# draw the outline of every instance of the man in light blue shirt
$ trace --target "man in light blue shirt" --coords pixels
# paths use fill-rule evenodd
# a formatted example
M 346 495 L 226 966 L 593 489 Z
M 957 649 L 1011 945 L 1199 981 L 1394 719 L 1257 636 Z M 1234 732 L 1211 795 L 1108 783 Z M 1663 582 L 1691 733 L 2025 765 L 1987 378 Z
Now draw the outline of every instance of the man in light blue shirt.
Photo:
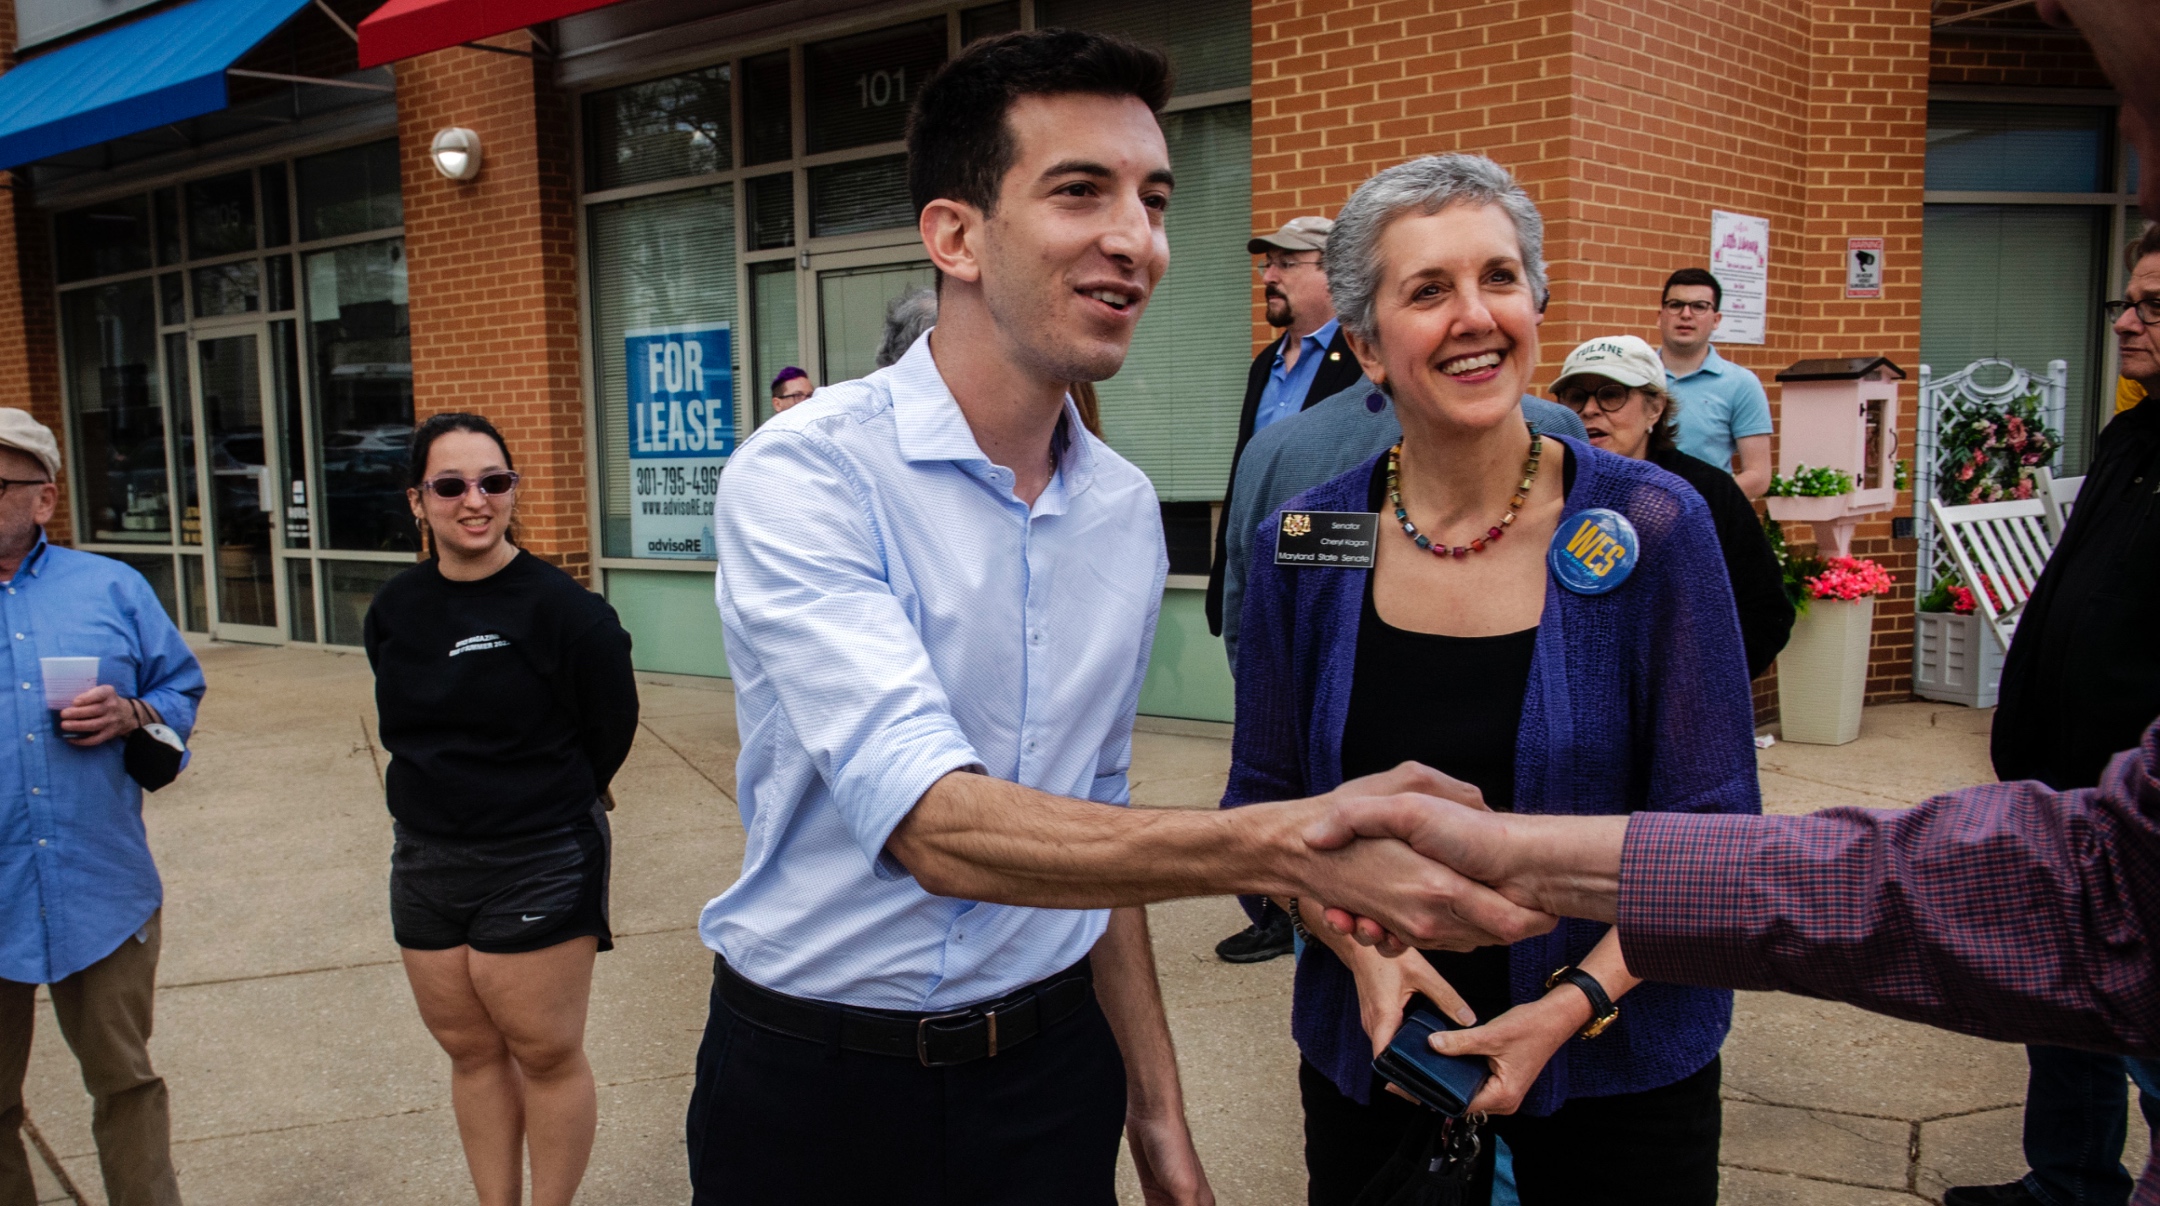
M 1397 930 L 1470 946 L 1551 925 L 1387 841 L 1319 853 L 1303 837 L 1330 797 L 1221 812 L 1128 809 L 1132 727 L 1168 566 L 1156 501 L 1145 475 L 1083 429 L 1066 385 L 1112 376 L 1168 263 L 1169 155 L 1155 114 L 1169 97 L 1168 65 L 1159 53 L 1098 34 L 1045 29 L 974 42 L 918 91 L 909 125 L 910 183 L 926 253 L 941 275 L 939 323 L 890 368 L 828 388 L 758 430 L 733 456 L 715 497 L 716 593 L 737 690 L 738 799 L 747 835 L 742 877 L 702 911 L 699 933 L 719 958 L 686 1131 L 695 1204 L 753 1206 L 855 1201 L 1101 1206 L 1112 1201 L 1121 1130 L 1150 1200 L 1202 1206 L 1213 1197 L 1193 1149 L 1141 904 L 1174 896 L 1259 891 L 1343 904 L 1369 899 Z M 1429 774 L 1393 773 L 1339 788 L 1337 796 L 1439 787 Z
M 1710 342 L 1721 321 L 1722 286 L 1707 269 L 1685 268 L 1674 272 L 1665 285 L 1658 318 L 1661 341 L 1660 355 L 1666 369 L 1668 389 L 1677 401 L 1676 440 L 1680 452 L 1732 472 L 1748 498 L 1760 497 L 1768 490 L 1771 474 L 1770 437 L 1774 429 L 1766 394 L 1755 374 L 1721 357 Z
M 96 1104 L 93 1128 L 104 1182 L 111 1201 L 179 1206 L 170 1153 L 166 1085 L 152 1070 L 147 1050 L 160 939 L 161 883 L 147 843 L 140 790 L 124 768 L 125 737 L 144 723 L 159 720 L 183 736 L 190 731 L 205 684 L 199 666 L 146 581 L 134 569 L 109 558 L 47 544 L 43 529 L 56 510 L 58 450 L 51 433 L 24 411 L 0 408 L 0 620 L 9 698 L 0 748 L 0 1203 L 35 1201 L 28 1159 L 18 1136 L 24 1114 L 21 1093 L 33 1032 L 35 987 L 48 984 L 55 1012 Z M 79 694 L 58 715 L 61 738 L 45 696 L 41 658 L 93 656 L 98 659 L 97 687 Z

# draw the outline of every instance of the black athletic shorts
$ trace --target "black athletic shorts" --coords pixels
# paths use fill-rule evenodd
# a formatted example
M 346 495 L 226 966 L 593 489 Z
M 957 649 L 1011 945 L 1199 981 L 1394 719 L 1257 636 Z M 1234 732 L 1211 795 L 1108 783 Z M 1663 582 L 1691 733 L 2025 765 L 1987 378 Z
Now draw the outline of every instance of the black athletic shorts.
M 605 811 L 597 801 L 591 817 L 557 829 L 505 839 L 462 840 L 433 837 L 396 825 L 390 880 L 391 917 L 396 944 L 412 950 L 442 950 L 464 945 L 485 953 L 508 954 L 538 950 L 591 934 L 602 951 L 613 948 L 607 909 L 610 837 Z

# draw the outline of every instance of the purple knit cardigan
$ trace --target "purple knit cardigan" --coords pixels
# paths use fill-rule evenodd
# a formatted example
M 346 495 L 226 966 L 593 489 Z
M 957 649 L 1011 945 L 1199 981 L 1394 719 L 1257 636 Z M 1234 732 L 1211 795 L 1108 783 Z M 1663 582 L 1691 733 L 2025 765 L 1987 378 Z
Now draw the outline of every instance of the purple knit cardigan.
M 1523 813 L 1609 815 L 1641 810 L 1760 813 L 1751 701 L 1734 602 L 1707 504 L 1682 480 L 1656 467 L 1563 438 L 1577 468 L 1562 517 L 1600 506 L 1627 515 L 1641 538 L 1639 562 L 1628 581 L 1602 596 L 1577 596 L 1548 579 L 1517 740 L 1515 808 Z M 1324 793 L 1342 782 L 1341 754 L 1367 570 L 1280 567 L 1262 555 L 1253 557 L 1243 604 L 1233 756 L 1223 807 Z M 1548 1115 L 1572 1096 L 1609 1096 L 1668 1085 L 1700 1069 L 1716 1055 L 1730 1026 L 1730 992 L 1645 982 L 1622 1000 L 1618 1022 L 1594 1040 L 1570 1040 L 1555 1054 L 1528 1093 L 1523 1111 Z M 1325 947 L 1308 945 L 1296 971 L 1292 1026 L 1300 1051 L 1348 1097 L 1365 1103 L 1371 1083 L 1371 1055 L 1349 970 Z M 1511 1003 L 1537 998 L 1549 973 L 1586 955 L 1608 927 L 1569 919 L 1549 934 L 1513 945 L 1508 953 Z M 1366 511 L 1374 459 L 1289 501 L 1282 510 Z M 1254 549 L 1272 550 L 1276 516 L 1259 528 Z

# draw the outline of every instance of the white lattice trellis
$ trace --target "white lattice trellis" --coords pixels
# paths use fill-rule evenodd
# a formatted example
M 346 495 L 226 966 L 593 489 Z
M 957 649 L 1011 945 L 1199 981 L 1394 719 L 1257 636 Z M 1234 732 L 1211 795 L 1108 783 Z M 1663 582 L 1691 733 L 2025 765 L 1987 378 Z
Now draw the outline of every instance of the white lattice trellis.
M 2047 426 L 2061 435 L 2066 413 L 2068 368 L 2066 360 L 2052 360 L 2044 377 L 2002 359 L 1988 358 L 1974 361 L 1956 373 L 1937 378 L 1926 363 L 1919 367 L 1917 441 L 1913 469 L 1913 498 L 1915 530 L 1921 555 L 1917 559 L 1916 592 L 1924 597 L 1942 577 L 1955 571 L 1950 551 L 1938 539 L 1926 502 L 1936 496 L 1943 469 L 1938 435 L 1947 421 L 1977 412 L 1999 414 L 2014 400 L 2039 390 Z M 2059 447 L 2049 469 L 2061 471 Z

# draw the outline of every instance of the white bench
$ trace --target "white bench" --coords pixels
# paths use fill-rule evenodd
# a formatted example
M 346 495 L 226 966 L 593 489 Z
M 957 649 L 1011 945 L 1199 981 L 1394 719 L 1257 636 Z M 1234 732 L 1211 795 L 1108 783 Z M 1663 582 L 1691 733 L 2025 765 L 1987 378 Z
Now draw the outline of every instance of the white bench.
M 2039 496 L 2046 505 L 2046 523 L 2051 539 L 2059 543 L 2076 499 L 2085 479 L 2084 475 L 2069 477 L 2056 477 L 2046 467 L 2038 469 Z
M 1976 609 L 1990 624 L 2004 649 L 2008 650 L 2020 614 L 2055 544 L 2047 525 L 2048 502 L 2037 498 L 1960 506 L 1945 506 L 1937 499 L 1928 500 L 1937 533 L 1951 551 L 1962 581 L 1973 593 Z

